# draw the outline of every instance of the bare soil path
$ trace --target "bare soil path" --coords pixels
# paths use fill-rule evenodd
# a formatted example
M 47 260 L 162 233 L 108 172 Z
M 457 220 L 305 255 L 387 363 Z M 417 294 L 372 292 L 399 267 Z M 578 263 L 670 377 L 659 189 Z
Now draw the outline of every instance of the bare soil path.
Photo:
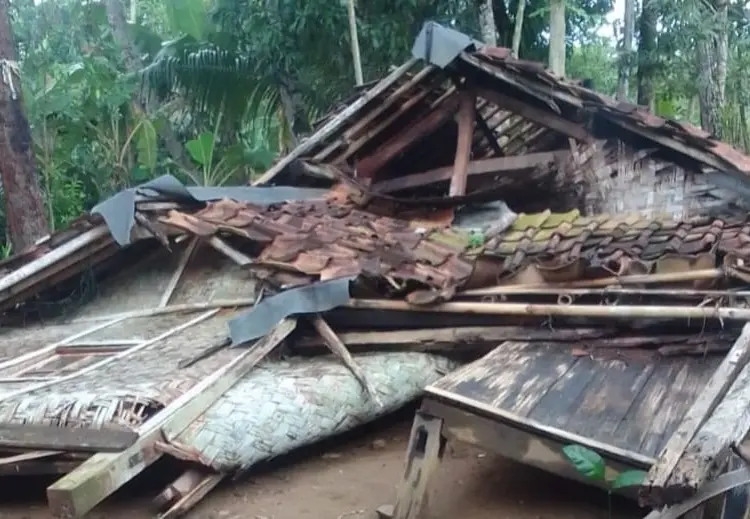
M 367 430 L 308 449 L 258 469 L 236 482 L 227 482 L 213 492 L 191 512 L 187 519 L 373 519 L 378 505 L 392 502 L 402 469 L 411 421 L 411 409 L 390 420 L 370 426 Z M 611 515 L 606 494 L 465 446 L 457 445 L 450 447 L 434 486 L 430 519 L 633 519 L 644 516 L 636 507 L 625 501 L 613 500 Z M 155 515 L 150 499 L 163 488 L 168 473 L 174 473 L 174 467 L 163 466 L 144 476 L 99 507 L 90 515 L 94 519 L 152 519 Z M 0 479 L 0 519 L 40 519 L 49 517 L 43 500 L 46 480 Z

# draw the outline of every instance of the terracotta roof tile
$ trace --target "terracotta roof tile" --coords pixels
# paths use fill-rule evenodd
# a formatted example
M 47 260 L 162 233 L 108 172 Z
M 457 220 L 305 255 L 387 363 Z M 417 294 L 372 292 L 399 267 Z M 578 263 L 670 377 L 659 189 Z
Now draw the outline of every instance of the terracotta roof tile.
M 370 214 L 354 206 L 334 203 L 295 202 L 262 208 L 225 200 L 213 203 L 192 215 L 174 210 L 161 219 L 162 223 L 204 236 L 223 231 L 245 238 L 262 247 L 257 261 L 265 267 L 277 268 L 287 276 L 296 271 L 310 282 L 352 275 L 387 276 L 398 283 L 412 281 L 437 291 L 472 285 L 479 276 L 484 283 L 512 275 L 522 269 L 535 267 L 547 281 L 572 281 L 586 276 L 630 272 L 670 271 L 676 265 L 717 265 L 729 254 L 750 262 L 750 226 L 744 221 L 729 221 L 712 218 L 700 218 L 682 222 L 644 218 L 634 214 L 582 217 L 578 212 L 521 214 L 506 232 L 487 239 L 484 246 L 472 248 L 471 232 L 453 228 L 413 229 L 408 221 Z

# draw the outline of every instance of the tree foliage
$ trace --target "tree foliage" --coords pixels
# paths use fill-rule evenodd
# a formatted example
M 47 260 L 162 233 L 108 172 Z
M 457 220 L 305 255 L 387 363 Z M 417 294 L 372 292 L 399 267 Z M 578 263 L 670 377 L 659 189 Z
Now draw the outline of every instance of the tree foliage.
M 311 0 L 137 0 L 134 19 L 127 26 L 144 67 L 136 75 L 128 72 L 102 3 L 96 0 L 59 0 L 37 3 L 25 0 L 12 3 L 12 18 L 20 60 L 25 102 L 49 219 L 55 229 L 117 190 L 169 171 L 192 183 L 246 182 L 310 130 L 311 120 L 350 93 L 354 81 L 345 1 Z M 629 99 L 635 101 L 642 84 L 653 84 L 656 111 L 662 115 L 700 122 L 694 52 L 696 42 L 728 33 L 729 54 L 726 69 L 726 99 L 721 115 L 725 138 L 737 146 L 750 148 L 745 110 L 748 103 L 746 71 L 750 60 L 750 28 L 739 1 L 730 2 L 725 19 L 715 7 L 718 0 L 641 0 L 641 6 L 647 2 L 656 18 L 654 39 L 638 33 L 639 60 L 630 60 L 631 77 L 642 76 L 630 83 Z M 374 0 L 357 4 L 357 22 L 365 81 L 372 81 L 408 58 L 414 38 L 426 20 L 434 20 L 479 38 L 479 2 L 463 0 Z M 593 79 L 596 90 L 614 95 L 618 68 L 617 42 L 601 35 L 613 0 L 566 0 L 567 76 Z M 547 62 L 549 26 L 549 0 L 527 0 L 519 57 Z M 518 0 L 491 0 L 499 45 L 511 47 Z M 176 162 L 161 134 L 166 125 L 172 130 L 190 164 Z M 139 99 L 149 99 L 147 111 L 137 109 Z M 126 13 L 132 13 L 130 0 L 122 0 Z M 644 25 L 639 19 L 636 32 L 642 33 Z

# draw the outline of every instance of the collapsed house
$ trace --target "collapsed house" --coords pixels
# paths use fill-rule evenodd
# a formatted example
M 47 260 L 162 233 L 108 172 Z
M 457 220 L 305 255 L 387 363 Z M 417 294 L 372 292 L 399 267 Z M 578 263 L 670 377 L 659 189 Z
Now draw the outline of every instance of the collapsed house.
M 640 489 L 642 502 L 656 508 L 693 498 L 731 462 L 732 445 L 743 441 L 750 427 L 747 410 L 750 346 L 741 324 L 748 319 L 750 228 L 746 211 L 750 158 L 697 129 L 612 100 L 547 72 L 541 65 L 511 58 L 507 50 L 484 46 L 459 33 L 428 22 L 414 44 L 414 58 L 318 122 L 315 132 L 249 187 L 190 188 L 167 176 L 115 195 L 69 226 L 1 264 L 0 303 L 5 313 L 0 371 L 0 474 L 66 473 L 47 490 L 50 507 L 56 517 L 80 517 L 163 455 L 191 462 L 184 475 L 159 496 L 169 518 L 182 514 L 227 475 L 380 416 L 425 393 L 410 445 L 410 463 L 393 515 L 414 518 L 424 500 L 427 478 L 439 460 L 441 438 L 467 441 L 567 477 L 579 477 L 565 461 L 560 448 L 573 442 L 596 450 L 615 472 L 632 468 L 652 471 Z

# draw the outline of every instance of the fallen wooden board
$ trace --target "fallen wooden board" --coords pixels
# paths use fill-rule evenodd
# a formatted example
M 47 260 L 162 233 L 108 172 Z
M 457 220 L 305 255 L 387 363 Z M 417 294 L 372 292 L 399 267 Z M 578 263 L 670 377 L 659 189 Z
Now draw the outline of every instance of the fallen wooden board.
M 19 425 L 0 425 L 0 448 L 60 451 L 89 452 L 119 452 L 133 445 L 138 438 L 138 433 L 128 430 L 76 428 L 27 424 Z
M 660 454 L 656 464 L 652 467 L 646 480 L 638 495 L 642 506 L 662 506 L 665 502 L 664 490 L 671 478 L 674 468 L 699 429 L 715 409 L 743 368 L 750 358 L 750 325 L 745 324 L 742 333 L 714 373 L 703 391 L 688 411 L 683 420 L 671 437 Z
M 57 518 L 70 519 L 82 517 L 95 506 L 158 459 L 163 454 L 155 448 L 156 442 L 173 438 L 182 432 L 223 394 L 254 367 L 295 329 L 297 320 L 288 318 L 277 325 L 268 335 L 257 342 L 250 348 L 179 397 L 149 420 L 139 429 L 140 437 L 131 447 L 118 454 L 96 454 L 74 471 L 57 481 L 47 489 L 48 502 L 53 516 Z
M 732 445 L 740 444 L 750 432 L 750 363 L 745 365 L 715 410 L 699 429 L 678 461 L 663 491 L 666 498 L 665 504 L 673 504 L 692 497 L 706 484 L 724 470 L 732 454 Z

